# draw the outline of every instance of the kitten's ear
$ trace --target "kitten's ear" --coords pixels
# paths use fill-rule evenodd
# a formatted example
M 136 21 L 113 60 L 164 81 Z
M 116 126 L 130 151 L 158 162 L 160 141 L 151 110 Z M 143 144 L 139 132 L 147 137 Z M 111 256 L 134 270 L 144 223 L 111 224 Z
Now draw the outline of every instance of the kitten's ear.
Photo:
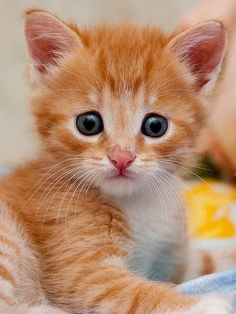
M 194 26 L 188 30 L 181 33 L 172 39 L 168 45 L 168 48 L 172 50 L 178 57 L 180 61 L 186 65 L 190 71 L 193 77 L 196 90 L 206 93 L 210 92 L 213 88 L 216 82 L 218 75 L 220 72 L 226 49 L 227 43 L 226 33 L 222 24 L 218 21 L 212 20 Z
M 82 43 L 77 33 L 71 28 L 59 19 L 45 11 L 37 10 L 33 10 L 26 12 L 25 21 L 25 33 L 30 61 L 30 72 L 33 83 L 39 84 L 50 70 L 54 66 L 58 65 L 61 59 L 76 46 L 82 46 Z

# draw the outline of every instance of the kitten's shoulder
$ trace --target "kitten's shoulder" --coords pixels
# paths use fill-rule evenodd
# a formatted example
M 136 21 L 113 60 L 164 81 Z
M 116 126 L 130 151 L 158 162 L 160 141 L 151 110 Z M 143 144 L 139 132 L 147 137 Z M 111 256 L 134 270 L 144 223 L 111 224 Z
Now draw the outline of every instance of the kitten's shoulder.
M 45 170 L 49 165 L 49 161 L 39 158 L 13 168 L 10 168 L 8 173 L 2 176 L 0 180 L 0 197 L 14 195 L 15 198 L 25 193 L 25 191 L 33 187 L 34 182 L 39 180 Z

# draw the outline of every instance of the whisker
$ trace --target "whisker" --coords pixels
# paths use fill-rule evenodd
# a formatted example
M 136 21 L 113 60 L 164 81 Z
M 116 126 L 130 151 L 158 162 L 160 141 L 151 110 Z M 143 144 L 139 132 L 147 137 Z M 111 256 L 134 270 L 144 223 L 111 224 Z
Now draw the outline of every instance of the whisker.
M 37 210 L 34 216 L 35 217 L 38 213 L 42 206 L 44 202 L 48 197 L 49 195 L 57 184 L 59 182 L 69 175 L 70 174 L 75 172 L 76 170 L 75 166 L 77 166 L 77 164 L 71 165 L 72 169 L 69 170 L 61 175 L 51 182 L 51 183 L 44 192 L 41 196 L 39 200 L 39 207 L 38 205 Z M 61 186 L 61 184 L 59 187 L 60 190 Z
M 179 168 L 184 170 L 192 175 L 202 182 L 205 183 L 212 191 L 212 188 L 210 184 L 208 182 L 198 175 L 193 171 L 177 163 L 161 160 L 160 162 L 164 164 L 169 164 L 173 166 L 173 165 Z
M 36 183 L 33 187 L 25 196 L 26 199 L 30 193 L 32 193 L 30 197 L 23 203 L 22 207 L 26 205 L 31 199 L 38 191 L 48 180 L 59 172 L 63 170 L 63 168 L 59 168 L 58 171 L 55 172 L 44 181 L 45 177 L 46 176 L 53 170 L 62 164 L 66 162 L 72 161 L 73 160 L 77 160 L 77 158 L 68 158 L 64 160 L 59 162 L 50 168 Z
M 83 176 L 83 178 L 80 178 L 80 181 L 76 188 L 74 190 L 67 205 L 65 219 L 65 232 L 66 234 L 68 212 L 70 208 L 71 203 L 77 191 L 80 189 L 80 192 L 78 198 L 79 198 L 83 189 L 84 183 L 86 186 L 88 179 L 88 172 L 86 171 Z M 82 188 L 81 186 L 82 184 Z

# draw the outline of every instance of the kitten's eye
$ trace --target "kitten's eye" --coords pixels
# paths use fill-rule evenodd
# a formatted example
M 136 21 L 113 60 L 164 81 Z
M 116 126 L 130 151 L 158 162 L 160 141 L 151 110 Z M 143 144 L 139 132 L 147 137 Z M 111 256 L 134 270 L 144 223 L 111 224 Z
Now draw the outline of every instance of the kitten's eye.
M 144 135 L 155 138 L 158 138 L 162 136 L 167 132 L 168 126 L 168 121 L 165 117 L 155 114 L 149 114 L 144 120 L 142 124 L 141 130 Z
M 80 133 L 87 136 L 92 136 L 98 134 L 102 132 L 104 128 L 103 126 L 103 122 L 102 118 L 100 114 L 96 112 L 88 112 L 77 116 L 76 121 L 76 126 Z

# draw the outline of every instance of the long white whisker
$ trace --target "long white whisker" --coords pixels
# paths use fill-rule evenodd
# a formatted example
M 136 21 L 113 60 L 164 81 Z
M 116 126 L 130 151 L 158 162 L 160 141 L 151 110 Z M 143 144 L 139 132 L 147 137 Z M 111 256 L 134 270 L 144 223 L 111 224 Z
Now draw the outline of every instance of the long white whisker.
M 43 185 L 44 184 L 54 176 L 61 171 L 62 171 L 66 168 L 63 167 L 62 169 L 61 167 L 55 172 L 54 172 L 49 176 L 45 178 L 49 173 L 63 163 L 66 162 L 74 160 L 77 160 L 77 158 L 69 158 L 71 159 L 66 159 L 58 163 L 49 169 L 39 180 L 34 186 L 25 196 L 25 198 L 30 194 L 28 193 L 32 193 L 29 198 L 26 199 L 22 206 L 22 208 L 27 204 L 38 191 Z M 70 166 L 69 164 L 68 167 Z
M 57 184 L 59 182 L 72 173 L 74 173 L 76 170 L 75 166 L 77 166 L 77 163 L 73 165 L 73 168 L 71 164 L 72 169 L 71 169 L 66 172 L 65 172 L 54 180 L 52 182 L 47 188 L 41 196 L 39 202 L 40 202 L 36 212 L 34 216 L 36 216 L 41 208 L 41 207 L 51 192 Z M 59 187 L 60 190 L 61 186 L 61 184 Z

